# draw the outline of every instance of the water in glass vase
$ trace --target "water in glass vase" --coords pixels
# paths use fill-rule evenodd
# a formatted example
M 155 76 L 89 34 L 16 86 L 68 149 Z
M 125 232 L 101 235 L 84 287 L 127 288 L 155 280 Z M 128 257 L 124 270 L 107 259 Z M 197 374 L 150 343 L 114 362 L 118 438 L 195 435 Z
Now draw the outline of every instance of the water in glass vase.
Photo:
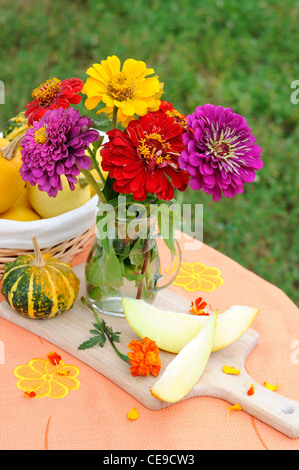
M 161 274 L 161 261 L 160 251 L 168 250 L 156 229 L 156 217 L 141 218 L 135 217 L 115 220 L 114 217 L 110 217 L 104 234 L 98 224 L 95 238 L 87 259 L 85 267 L 85 279 L 88 299 L 99 312 L 109 315 L 123 317 L 122 297 L 131 297 L 145 300 L 151 303 L 155 300 L 156 295 L 159 290 L 171 284 L 180 268 L 180 252 L 178 244 L 176 253 L 171 253 L 169 264 L 165 270 L 163 266 L 164 275 Z M 104 236 L 109 232 L 109 237 Z

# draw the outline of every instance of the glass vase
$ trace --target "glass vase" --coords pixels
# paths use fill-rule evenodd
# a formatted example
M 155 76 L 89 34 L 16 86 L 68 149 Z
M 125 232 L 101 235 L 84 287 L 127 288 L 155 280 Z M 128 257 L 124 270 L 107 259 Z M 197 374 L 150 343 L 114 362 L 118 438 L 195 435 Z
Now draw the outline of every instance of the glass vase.
M 157 220 L 156 216 L 140 217 L 116 217 L 116 211 L 112 210 L 101 221 L 101 228 L 97 218 L 96 235 L 85 264 L 85 280 L 88 299 L 95 309 L 104 314 L 120 317 L 124 316 L 122 305 L 122 297 L 128 297 L 142 299 L 150 303 L 154 301 L 159 291 L 171 285 L 178 273 L 181 262 L 181 254 L 179 244 L 175 240 L 171 251 L 166 245 L 157 227 Z

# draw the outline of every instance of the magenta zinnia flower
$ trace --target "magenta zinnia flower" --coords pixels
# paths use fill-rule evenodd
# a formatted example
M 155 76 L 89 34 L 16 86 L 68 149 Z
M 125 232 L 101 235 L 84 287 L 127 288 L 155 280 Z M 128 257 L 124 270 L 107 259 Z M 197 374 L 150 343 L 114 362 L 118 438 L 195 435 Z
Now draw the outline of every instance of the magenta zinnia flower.
M 81 116 L 80 112 L 73 108 L 64 109 L 60 108 L 47 111 L 40 121 L 35 121 L 32 128 L 28 129 L 22 141 L 22 164 L 20 171 L 23 180 L 34 186 L 38 184 L 39 189 L 46 192 L 54 198 L 57 194 L 58 190 L 62 190 L 61 175 L 65 175 L 72 191 L 77 180 L 76 176 L 80 174 L 80 169 L 89 169 L 91 164 L 90 158 L 84 154 L 89 144 L 99 139 L 99 133 L 91 129 L 92 121 L 85 116 Z
M 243 192 L 245 183 L 254 181 L 256 171 L 262 168 L 263 164 L 261 160 L 261 147 L 255 144 L 255 139 L 244 117 L 235 113 L 229 108 L 207 104 L 196 108 L 194 113 L 187 116 L 187 130 L 183 135 L 183 140 L 186 146 L 179 159 L 180 167 L 190 173 L 191 177 L 189 183 L 191 188 L 196 190 L 201 189 L 208 194 L 212 194 L 215 201 L 220 200 L 222 194 L 229 198 Z

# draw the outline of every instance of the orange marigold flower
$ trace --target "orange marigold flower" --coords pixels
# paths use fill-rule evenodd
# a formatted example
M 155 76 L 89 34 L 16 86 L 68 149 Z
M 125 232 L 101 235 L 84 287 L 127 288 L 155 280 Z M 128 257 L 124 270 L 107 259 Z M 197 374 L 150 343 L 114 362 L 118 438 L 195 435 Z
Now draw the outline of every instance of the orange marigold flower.
M 247 395 L 250 396 L 254 395 L 255 391 L 255 390 L 253 383 L 247 392 Z
M 203 301 L 202 297 L 198 297 L 195 301 L 195 302 L 192 301 L 191 303 L 189 312 L 196 315 L 202 315 L 209 316 L 209 313 L 205 311 L 206 306 L 207 308 L 207 303 Z
M 129 343 L 128 347 L 133 351 L 128 353 L 129 361 L 131 365 L 130 370 L 132 376 L 134 377 L 142 375 L 143 376 L 151 374 L 156 377 L 158 375 L 161 368 L 161 360 L 159 356 L 159 349 L 155 342 L 146 337 L 142 341 L 138 340 L 133 340 Z

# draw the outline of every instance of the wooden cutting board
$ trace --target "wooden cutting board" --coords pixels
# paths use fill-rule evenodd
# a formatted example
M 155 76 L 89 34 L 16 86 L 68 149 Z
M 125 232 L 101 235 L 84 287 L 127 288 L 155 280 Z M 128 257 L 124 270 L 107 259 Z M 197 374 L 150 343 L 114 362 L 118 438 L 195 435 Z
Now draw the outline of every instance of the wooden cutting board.
M 299 437 L 299 403 L 273 392 L 258 384 L 247 373 L 244 367 L 246 359 L 258 342 L 258 334 L 253 329 L 249 329 L 243 336 L 231 345 L 217 352 L 212 353 L 203 375 L 192 390 L 184 399 L 200 396 L 210 396 L 222 399 L 233 405 L 237 403 L 241 405 L 243 410 L 248 413 L 291 438 Z M 108 341 L 103 348 L 97 346 L 91 349 L 83 350 L 77 349 L 80 344 L 91 336 L 90 331 L 94 318 L 92 312 L 81 304 L 80 297 L 85 294 L 84 281 L 84 266 L 80 265 L 74 269 L 81 282 L 80 292 L 74 307 L 60 316 L 45 320 L 35 320 L 26 318 L 15 312 L 5 301 L 0 304 L 0 316 L 14 323 L 35 334 L 71 354 L 109 379 L 135 398 L 149 409 L 158 410 L 174 404 L 163 402 L 153 397 L 150 393 L 150 389 L 157 379 L 153 376 L 145 377 L 131 377 L 129 365 L 117 356 Z M 158 293 L 155 303 L 159 308 L 183 312 L 187 312 L 189 307 L 189 300 L 176 294 L 168 288 Z M 129 351 L 127 346 L 130 341 L 138 338 L 124 318 L 104 316 L 106 323 L 121 333 L 118 348 L 124 355 Z M 160 351 L 162 365 L 160 374 L 162 374 L 169 362 L 174 358 L 173 354 L 164 351 Z M 222 370 L 224 365 L 232 366 L 241 370 L 240 375 L 227 375 Z M 255 385 L 255 392 L 253 396 L 246 395 L 251 383 Z

